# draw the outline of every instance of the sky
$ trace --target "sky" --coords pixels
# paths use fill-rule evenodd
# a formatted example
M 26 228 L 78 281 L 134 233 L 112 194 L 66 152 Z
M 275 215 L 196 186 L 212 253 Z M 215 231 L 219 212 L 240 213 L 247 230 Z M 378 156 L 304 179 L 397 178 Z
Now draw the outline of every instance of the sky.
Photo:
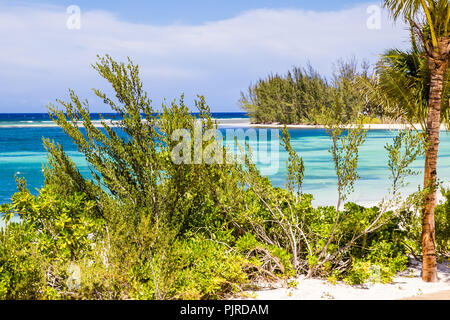
M 97 55 L 110 54 L 115 60 L 124 61 L 129 57 L 140 67 L 142 81 L 157 110 L 165 98 L 170 101 L 185 93 L 187 105 L 192 105 L 197 94 L 204 95 L 213 112 L 240 112 L 238 102 L 241 93 L 260 78 L 272 73 L 285 73 L 294 66 L 302 67 L 309 63 L 323 75 L 330 77 L 333 71 L 333 64 L 339 59 L 355 58 L 373 63 L 388 48 L 406 48 L 408 44 L 408 32 L 404 24 L 392 22 L 382 9 L 379 20 L 376 9 L 380 7 L 380 1 L 334 0 L 301 1 L 297 0 L 186 0 L 146 1 L 142 0 L 114 1 L 77 0 L 0 1 L 0 113 L 25 112 L 46 112 L 46 106 L 57 99 L 67 100 L 69 87 L 82 98 L 88 98 L 92 112 L 105 112 L 110 110 L 91 93 L 94 87 L 110 93 L 107 83 L 98 76 L 91 66 Z M 72 5 L 78 6 L 79 12 L 68 9 Z

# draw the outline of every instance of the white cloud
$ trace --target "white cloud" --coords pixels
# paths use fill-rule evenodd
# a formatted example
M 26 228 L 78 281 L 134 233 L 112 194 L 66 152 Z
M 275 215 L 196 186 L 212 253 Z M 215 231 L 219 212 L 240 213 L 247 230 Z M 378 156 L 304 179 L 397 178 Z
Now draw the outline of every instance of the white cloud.
M 226 111 L 226 106 L 235 111 L 239 92 L 246 89 L 250 82 L 271 72 L 284 72 L 294 65 L 304 65 L 308 60 L 322 72 L 329 74 L 333 63 L 337 58 L 354 56 L 375 61 L 378 54 L 390 47 L 406 47 L 407 32 L 403 26 L 393 26 L 384 14 L 380 30 L 369 30 L 366 26 L 368 4 L 334 12 L 318 12 L 295 10 L 260 9 L 249 11 L 225 20 L 208 22 L 200 25 L 176 25 L 159 26 L 148 24 L 137 24 L 120 20 L 112 13 L 100 11 L 81 11 L 81 30 L 70 30 L 66 28 L 66 8 L 45 6 L 21 7 L 10 6 L 0 7 L 0 97 L 0 112 L 11 112 L 20 107 L 22 111 L 46 111 L 42 102 L 65 96 L 68 86 L 74 89 L 85 97 L 92 86 L 104 86 L 90 66 L 95 60 L 96 54 L 108 53 L 119 60 L 129 56 L 140 65 L 144 82 L 157 106 L 163 97 L 173 98 L 185 91 L 189 100 L 197 93 L 204 94 L 214 110 Z M 20 101 L 31 101 L 26 104 L 22 106 Z

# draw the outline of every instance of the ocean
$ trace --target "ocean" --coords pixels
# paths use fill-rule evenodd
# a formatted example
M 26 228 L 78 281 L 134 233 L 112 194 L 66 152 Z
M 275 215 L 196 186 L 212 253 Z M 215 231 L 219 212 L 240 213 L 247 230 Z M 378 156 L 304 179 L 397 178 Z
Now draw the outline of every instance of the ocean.
M 61 144 L 86 177 L 90 176 L 87 164 L 75 146 L 59 127 L 53 124 L 46 114 L 0 114 L 0 203 L 9 202 L 13 193 L 17 191 L 15 180 L 15 175 L 26 178 L 28 186 L 35 195 L 43 183 L 42 166 L 48 160 L 42 142 L 42 137 L 49 138 Z M 324 129 L 289 129 L 291 137 L 292 146 L 304 160 L 306 168 L 303 188 L 304 192 L 314 194 L 314 205 L 334 205 L 337 199 L 336 178 L 331 156 L 329 152 L 330 140 Z M 389 173 L 387 166 L 387 154 L 384 148 L 386 143 L 390 142 L 397 132 L 388 130 L 369 130 L 365 144 L 360 148 L 359 170 L 360 179 L 355 185 L 355 191 L 349 200 L 362 204 L 374 204 L 387 194 L 390 186 Z M 450 182 L 450 132 L 442 132 L 438 168 L 438 176 L 445 183 Z M 228 124 L 220 130 L 225 135 L 227 129 L 241 128 L 245 131 L 248 127 L 241 124 L 250 121 L 244 113 L 213 113 L 211 116 Z M 286 163 L 288 156 L 281 146 L 278 155 L 278 170 L 268 176 L 274 185 L 282 187 L 286 182 Z M 408 178 L 409 185 L 404 189 L 405 194 L 415 191 L 422 182 L 422 174 Z M 412 168 L 422 172 L 424 160 L 420 158 L 412 164 Z M 92 119 L 96 120 L 100 119 L 98 114 L 92 114 Z M 254 129 L 258 135 L 265 129 Z M 102 114 L 107 118 L 114 116 Z

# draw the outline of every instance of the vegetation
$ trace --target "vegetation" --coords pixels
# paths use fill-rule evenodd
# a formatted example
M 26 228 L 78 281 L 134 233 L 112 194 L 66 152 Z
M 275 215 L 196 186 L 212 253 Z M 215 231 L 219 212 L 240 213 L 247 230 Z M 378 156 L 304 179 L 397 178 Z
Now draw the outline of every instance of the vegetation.
M 340 116 L 342 121 L 346 122 L 359 116 L 365 116 L 366 122 L 371 123 L 383 115 L 381 108 L 373 106 L 355 85 L 358 79 L 368 77 L 369 68 L 367 63 L 363 63 L 359 71 L 357 60 L 353 59 L 349 61 L 339 60 L 336 65 L 336 71 L 331 81 L 322 76 L 310 66 L 306 69 L 295 68 L 284 76 L 276 74 L 260 80 L 249 88 L 247 93 L 241 93 L 240 105 L 249 115 L 252 121 L 256 123 L 308 124 L 324 124 L 324 119 L 331 112 Z
M 90 119 L 88 102 L 82 102 L 74 92 L 70 91 L 70 101 L 57 100 L 62 110 L 53 105 L 48 106 L 53 119 L 73 141 L 89 163 L 93 179 L 83 177 L 61 146 L 44 139 L 49 161 L 44 169 L 45 183 L 38 196 L 31 195 L 24 180 L 17 179 L 18 191 L 12 198 L 12 203 L 2 205 L 1 210 L 6 226 L 0 231 L 0 299 L 215 299 L 256 287 L 257 280 L 272 281 L 289 278 L 301 274 L 326 277 L 332 281 L 342 280 L 354 284 L 370 281 L 388 282 L 396 272 L 405 268 L 408 260 L 406 253 L 413 250 L 417 232 L 405 232 L 402 228 L 406 220 L 417 221 L 412 208 L 416 198 L 409 198 L 396 210 L 389 210 L 389 204 L 368 209 L 349 202 L 341 208 L 357 177 L 358 150 L 366 134 L 360 127 L 344 131 L 341 121 L 330 125 L 331 153 L 335 162 L 340 192 L 337 206 L 314 208 L 311 203 L 313 199 L 302 187 L 305 167 L 302 158 L 292 148 L 288 131 L 283 129 L 283 144 L 288 154 L 288 189 L 275 188 L 251 161 L 251 154 L 246 154 L 245 161 L 222 165 L 200 162 L 192 164 L 174 162 L 170 154 L 179 142 L 171 138 L 178 128 L 192 133 L 197 127 L 204 133 L 217 127 L 202 96 L 195 104 L 201 115 L 196 119 L 189 111 L 182 98 L 162 107 L 161 113 L 156 116 L 139 77 L 139 68 L 130 61 L 126 64 L 116 62 L 106 55 L 93 67 L 114 89 L 115 97 L 110 97 L 98 90 L 93 92 L 124 119 L 116 122 L 103 120 L 100 128 L 93 125 Z M 417 154 L 398 147 L 395 141 L 389 155 L 402 177 L 410 172 L 405 168 Z M 448 207 L 447 203 L 438 208 L 440 229 L 447 237 L 439 246 L 443 255 L 448 254 Z M 227 157 L 226 149 L 210 134 L 209 139 L 189 140 L 189 148 L 199 143 L 205 148 L 214 144 Z M 401 145 L 410 145 L 412 140 L 400 135 Z M 14 214 L 20 215 L 20 222 L 10 221 Z
M 108 56 L 101 57 L 93 67 L 111 86 L 115 94 L 112 98 L 99 90 L 94 90 L 96 97 L 121 116 L 119 121 L 102 120 L 100 128 L 91 121 L 88 104 L 70 90 L 70 101 L 59 100 L 48 107 L 51 117 L 72 140 L 90 165 L 92 179 L 84 178 L 61 146 L 47 139 L 42 141 L 48 153 L 48 163 L 44 168 L 45 183 L 37 196 L 31 194 L 24 179 L 17 179 L 18 192 L 13 195 L 11 203 L 0 206 L 5 227 L 0 230 L 0 299 L 217 299 L 258 287 L 257 283 L 284 280 L 302 274 L 355 285 L 369 281 L 387 283 L 399 271 L 405 269 L 411 256 L 423 261 L 423 280 L 437 281 L 436 261 L 450 257 L 450 190 L 441 189 L 447 201 L 437 206 L 436 195 L 438 185 L 436 169 L 440 123 L 450 124 L 448 73 L 450 11 L 448 1 L 406 1 L 386 0 L 385 5 L 396 19 L 403 17 L 411 26 L 411 51 L 390 50 L 383 54 L 371 76 L 366 62 L 359 69 L 356 60 L 338 62 L 332 80 L 327 80 L 311 67 L 305 69 L 295 68 L 284 76 L 276 75 L 260 80 L 241 96 L 240 104 L 255 123 L 324 124 L 330 139 L 330 153 L 336 171 L 338 196 L 336 206 L 312 207 L 313 198 L 303 187 L 305 163 L 291 145 L 289 131 L 284 126 L 282 144 L 288 154 L 286 189 L 273 187 L 268 178 L 263 176 L 253 162 L 249 145 L 242 161 L 221 163 L 219 157 L 234 158 L 214 133 L 217 128 L 204 98 L 200 95 L 195 103 L 200 116 L 194 117 L 182 98 L 163 105 L 157 116 L 139 77 L 139 67 L 131 62 L 120 64 Z M 362 124 L 381 122 L 388 120 L 409 122 L 415 130 L 401 131 L 386 147 L 392 191 L 377 207 L 366 208 L 347 201 L 358 178 L 359 149 L 367 136 Z M 423 189 L 403 199 L 400 193 L 409 176 L 419 174 L 408 167 L 423 153 L 426 157 Z M 193 134 L 194 138 L 180 149 L 179 139 Z M 197 152 L 198 148 L 209 151 L 209 159 Z M 173 150 L 180 150 L 179 159 L 174 159 Z M 425 14 L 425 22 L 418 21 L 421 11 Z M 11 222 L 14 215 L 20 216 L 20 222 Z
M 448 0 L 413 0 L 409 1 L 397 0 L 385 0 L 385 5 L 390 11 L 394 19 L 402 18 L 411 25 L 413 46 L 422 53 L 422 57 L 426 60 L 429 73 L 427 80 L 429 84 L 428 96 L 428 104 L 426 109 L 425 132 L 426 149 L 425 154 L 424 187 L 427 191 L 423 202 L 422 217 L 422 240 L 423 260 L 422 277 L 425 282 L 438 282 L 437 271 L 435 237 L 435 210 L 437 202 L 437 165 L 439 142 L 440 126 L 442 121 L 441 114 L 448 106 L 448 99 L 444 99 L 448 92 L 445 84 L 448 79 L 448 74 L 450 54 L 450 4 Z M 422 13 L 426 17 L 422 23 Z
M 438 188 L 437 163 L 439 147 L 439 136 L 441 124 L 450 124 L 449 91 L 450 27 L 450 5 L 448 0 L 385 0 L 384 5 L 389 11 L 394 20 L 401 19 L 410 25 L 412 49 L 408 52 L 392 49 L 383 55 L 377 65 L 373 76 L 369 76 L 365 65 L 359 73 L 354 62 L 339 64 L 338 71 L 330 83 L 311 68 L 305 70 L 296 68 L 285 76 L 272 75 L 250 87 L 247 94 L 243 93 L 240 102 L 241 107 L 248 112 L 253 122 L 261 123 L 306 124 L 327 124 L 326 120 L 330 113 L 339 116 L 342 123 L 359 118 L 366 123 L 393 121 L 408 123 L 417 130 L 421 130 L 425 153 L 424 188 L 422 208 L 422 220 L 423 280 L 429 282 L 437 281 L 437 273 L 435 235 L 435 212 Z M 397 184 L 396 174 L 400 173 L 402 164 L 396 168 L 390 167 Z M 400 145 L 392 146 L 391 151 Z M 392 188 L 395 194 L 397 185 Z M 409 159 L 403 159 L 407 165 Z M 415 128 L 418 123 L 421 128 Z
M 392 144 L 386 144 L 385 147 L 388 153 L 388 166 L 390 173 L 390 177 L 392 181 L 392 192 L 394 196 L 398 193 L 399 189 L 407 185 L 405 181 L 406 177 L 419 174 L 418 172 L 408 168 L 411 163 L 419 156 L 423 154 L 424 150 L 423 149 L 422 138 L 421 134 L 416 134 L 409 130 L 406 130 L 399 132 L 398 136 L 394 137 Z

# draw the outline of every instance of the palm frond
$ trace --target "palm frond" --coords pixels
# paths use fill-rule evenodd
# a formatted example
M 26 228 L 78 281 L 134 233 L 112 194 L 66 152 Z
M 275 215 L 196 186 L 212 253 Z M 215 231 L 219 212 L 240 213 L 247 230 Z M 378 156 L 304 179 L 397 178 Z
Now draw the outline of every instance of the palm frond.
M 419 123 L 422 130 L 426 131 L 426 122 L 428 111 L 430 80 L 430 72 L 427 61 L 424 57 L 421 51 L 414 50 L 408 51 L 404 51 L 392 49 L 383 54 L 376 66 L 374 77 L 367 79 L 360 79 L 359 84 L 360 88 L 366 93 L 371 102 L 379 105 L 383 108 L 384 112 L 392 118 L 397 120 L 402 119 L 413 125 Z M 447 72 L 444 83 L 444 88 L 441 111 L 441 119 L 442 123 L 450 127 L 450 110 L 449 106 L 450 96 L 450 88 L 449 84 L 450 76 L 450 72 Z

